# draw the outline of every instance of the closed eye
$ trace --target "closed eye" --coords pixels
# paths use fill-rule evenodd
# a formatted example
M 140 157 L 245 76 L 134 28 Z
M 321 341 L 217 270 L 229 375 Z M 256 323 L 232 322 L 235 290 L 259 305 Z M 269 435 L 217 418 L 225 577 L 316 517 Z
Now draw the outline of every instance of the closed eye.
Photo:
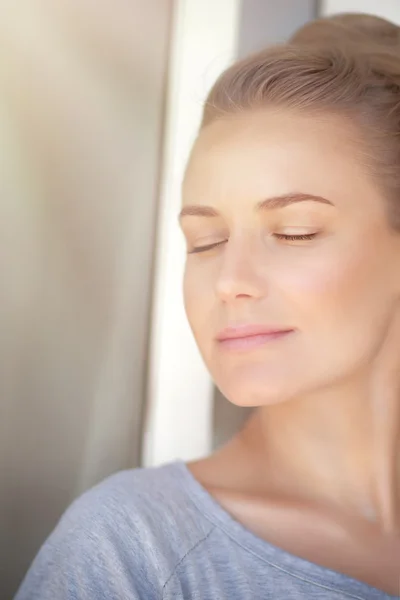
M 189 251 L 188 250 L 188 254 L 192 254 L 205 252 L 213 249 L 227 242 L 226 238 L 224 240 L 210 244 L 202 246 L 195 247 Z
M 280 240 L 287 241 L 309 241 L 316 237 L 318 233 L 302 234 L 284 234 L 276 233 L 275 232 L 274 237 Z

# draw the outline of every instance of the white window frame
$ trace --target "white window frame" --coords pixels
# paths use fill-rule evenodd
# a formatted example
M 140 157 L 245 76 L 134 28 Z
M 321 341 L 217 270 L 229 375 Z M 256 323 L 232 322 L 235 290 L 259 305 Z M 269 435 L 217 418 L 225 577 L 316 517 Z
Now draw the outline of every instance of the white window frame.
M 188 156 L 200 123 L 203 102 L 211 86 L 219 75 L 236 57 L 241 0 L 175 0 L 169 68 L 164 156 L 158 226 L 149 361 L 148 393 L 142 453 L 142 465 L 153 466 L 177 459 L 190 460 L 208 454 L 212 448 L 212 423 L 214 388 L 194 341 L 183 308 L 182 284 L 185 255 L 183 239 L 178 229 L 177 217 L 181 201 L 181 185 Z
M 400 0 L 372 0 L 321 0 L 319 10 L 320 16 L 328 16 L 336 13 L 349 12 L 358 12 L 372 14 L 392 21 L 399 25 L 400 25 Z

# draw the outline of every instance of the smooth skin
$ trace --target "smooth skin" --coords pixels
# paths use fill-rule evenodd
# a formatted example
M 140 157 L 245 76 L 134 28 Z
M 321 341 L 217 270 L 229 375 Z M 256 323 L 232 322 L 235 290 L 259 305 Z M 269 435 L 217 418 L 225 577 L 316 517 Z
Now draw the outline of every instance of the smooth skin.
M 360 132 L 343 117 L 305 114 L 271 108 L 228 116 L 211 123 L 200 132 L 190 159 L 183 187 L 183 203 L 180 221 L 188 245 L 184 289 L 187 315 L 203 359 L 220 391 L 235 405 L 256 407 L 244 429 L 228 444 L 207 458 L 188 464 L 193 474 L 228 512 L 257 535 L 287 551 L 360 580 L 395 596 L 400 590 L 400 235 L 390 227 L 384 191 L 367 162 Z M 286 334 L 268 337 L 255 345 L 235 347 L 218 340 L 222 330 L 250 325 L 262 326 Z

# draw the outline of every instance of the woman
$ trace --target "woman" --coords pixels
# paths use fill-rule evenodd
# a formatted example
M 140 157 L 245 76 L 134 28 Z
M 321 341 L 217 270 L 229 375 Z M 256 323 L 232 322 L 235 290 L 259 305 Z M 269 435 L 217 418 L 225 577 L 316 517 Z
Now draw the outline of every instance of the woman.
M 186 465 L 180 462 L 157 468 L 120 472 L 84 495 L 71 506 L 36 558 L 17 595 L 17 600 L 182 599 L 291 599 L 332 598 L 383 599 L 399 597 L 400 589 L 400 232 L 400 35 L 398 27 L 381 19 L 359 15 L 344 15 L 311 23 L 296 34 L 289 44 L 271 48 L 230 67 L 215 85 L 206 103 L 203 122 L 186 170 L 180 219 L 188 250 L 185 277 L 185 303 L 190 324 L 203 357 L 218 387 L 233 404 L 256 407 L 244 429 L 228 444 L 208 458 Z

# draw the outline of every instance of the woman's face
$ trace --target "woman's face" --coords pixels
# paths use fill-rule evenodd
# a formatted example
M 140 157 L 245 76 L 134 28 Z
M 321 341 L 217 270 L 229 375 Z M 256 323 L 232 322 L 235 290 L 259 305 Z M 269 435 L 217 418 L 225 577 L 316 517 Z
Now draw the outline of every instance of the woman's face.
M 188 249 L 184 285 L 186 310 L 197 344 L 216 384 L 228 399 L 239 405 L 260 406 L 315 392 L 367 373 L 383 344 L 398 305 L 399 289 L 399 236 L 388 227 L 383 197 L 359 157 L 355 132 L 351 135 L 351 125 L 337 118 L 308 117 L 287 112 L 265 110 L 235 116 L 214 122 L 201 132 L 190 159 L 183 188 L 183 207 L 180 219 Z

